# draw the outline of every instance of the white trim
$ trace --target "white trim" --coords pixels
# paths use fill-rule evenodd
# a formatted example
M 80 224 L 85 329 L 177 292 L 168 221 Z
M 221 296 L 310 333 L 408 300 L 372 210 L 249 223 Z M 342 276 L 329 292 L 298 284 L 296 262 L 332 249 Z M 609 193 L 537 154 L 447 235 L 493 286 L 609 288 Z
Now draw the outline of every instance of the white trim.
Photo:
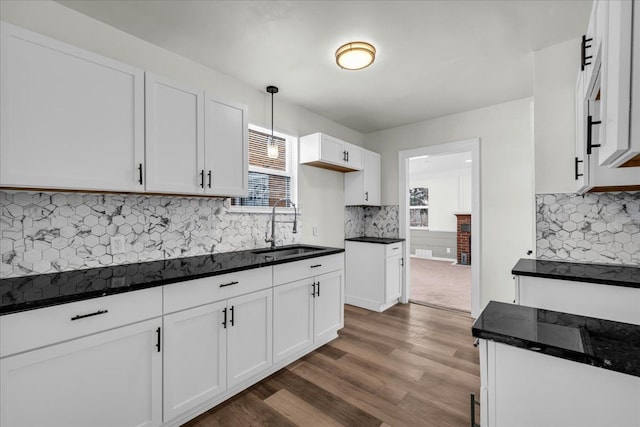
M 445 154 L 472 152 L 472 161 L 471 165 L 472 173 L 472 228 L 474 234 L 471 251 L 473 255 L 471 297 L 471 314 L 475 319 L 479 316 L 481 309 L 481 294 L 480 271 L 481 260 L 480 243 L 482 238 L 481 219 L 481 207 L 480 203 L 481 197 L 480 167 L 481 162 L 480 153 L 480 138 L 474 138 L 465 140 L 408 150 L 400 151 L 398 155 L 399 159 L 399 209 L 400 237 L 406 239 L 404 256 L 406 261 L 403 272 L 405 278 L 400 302 L 407 303 L 410 295 L 410 258 L 407 253 L 410 247 L 409 218 L 409 159 L 426 155 Z

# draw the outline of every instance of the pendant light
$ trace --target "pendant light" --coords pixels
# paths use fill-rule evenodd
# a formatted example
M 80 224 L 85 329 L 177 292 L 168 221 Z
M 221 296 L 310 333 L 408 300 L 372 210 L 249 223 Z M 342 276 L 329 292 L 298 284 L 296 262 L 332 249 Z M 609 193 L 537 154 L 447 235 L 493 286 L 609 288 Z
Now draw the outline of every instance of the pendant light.
M 272 86 L 267 86 L 266 91 L 271 94 L 271 136 L 267 138 L 267 156 L 272 159 L 277 159 L 279 155 L 278 145 L 274 138 L 274 99 L 273 95 L 279 91 L 278 87 Z

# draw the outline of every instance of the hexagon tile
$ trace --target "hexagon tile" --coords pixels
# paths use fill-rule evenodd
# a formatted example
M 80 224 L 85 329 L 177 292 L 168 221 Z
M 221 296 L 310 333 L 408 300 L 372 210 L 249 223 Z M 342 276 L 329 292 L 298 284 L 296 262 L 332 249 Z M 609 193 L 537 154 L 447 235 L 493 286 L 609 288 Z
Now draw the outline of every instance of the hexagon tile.
M 48 193 L 0 191 L 0 278 L 21 276 L 111 265 L 185 257 L 205 254 L 266 247 L 264 239 L 271 215 L 229 212 L 230 199 L 68 193 Z M 276 224 L 277 244 L 292 244 L 299 242 L 300 234 L 292 234 L 291 224 Z M 124 236 L 126 253 L 113 255 L 110 250 L 110 238 L 117 235 Z M 286 214 L 277 220 L 292 220 Z
M 345 207 L 345 238 L 367 236 L 375 237 L 396 238 L 399 236 L 399 205 L 388 205 L 386 206 L 349 206 Z
M 591 193 L 583 195 L 571 194 L 536 194 L 537 216 L 537 258 L 542 259 L 634 265 L 640 265 L 640 192 L 620 192 L 616 193 Z

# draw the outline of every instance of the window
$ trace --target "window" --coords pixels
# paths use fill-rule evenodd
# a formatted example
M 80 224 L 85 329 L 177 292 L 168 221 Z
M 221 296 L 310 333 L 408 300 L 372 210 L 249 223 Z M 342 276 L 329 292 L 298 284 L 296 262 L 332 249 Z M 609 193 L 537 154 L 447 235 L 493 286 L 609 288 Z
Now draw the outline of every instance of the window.
M 415 188 L 410 188 L 410 204 L 409 209 L 410 223 L 410 227 L 417 228 L 428 228 L 428 188 L 422 187 Z
M 290 198 L 295 204 L 297 199 L 295 166 L 296 162 L 296 138 L 283 134 L 274 132 L 274 140 L 278 147 L 278 158 L 272 159 L 267 156 L 267 141 L 271 134 L 270 130 L 265 129 L 250 125 L 248 132 L 248 151 L 249 161 L 248 196 L 244 198 L 231 198 L 231 204 L 235 211 L 269 211 L 276 201 L 283 198 Z

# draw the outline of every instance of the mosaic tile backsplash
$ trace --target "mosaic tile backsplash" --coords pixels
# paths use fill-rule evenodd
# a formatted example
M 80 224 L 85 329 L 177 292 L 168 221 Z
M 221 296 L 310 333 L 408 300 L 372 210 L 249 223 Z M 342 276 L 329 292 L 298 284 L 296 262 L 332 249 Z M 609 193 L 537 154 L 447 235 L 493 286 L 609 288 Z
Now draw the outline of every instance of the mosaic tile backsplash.
M 640 192 L 620 192 L 618 193 L 591 193 L 583 195 L 571 194 L 536 194 L 537 218 L 537 259 L 634 265 L 640 265 Z
M 230 199 L 70 193 L 53 193 L 0 191 L 0 278 L 13 277 L 112 265 L 177 258 L 205 254 L 266 247 L 265 232 L 269 226 L 271 215 L 230 212 Z M 276 223 L 277 245 L 299 243 L 300 234 L 292 234 L 292 223 Z M 110 254 L 110 237 L 124 235 L 126 243 L 125 254 Z M 277 221 L 290 221 L 294 215 L 277 215 Z
M 395 238 L 399 237 L 399 205 L 387 205 L 389 206 L 371 207 L 351 206 L 345 207 L 345 238 L 359 237 L 363 236 L 376 237 Z

